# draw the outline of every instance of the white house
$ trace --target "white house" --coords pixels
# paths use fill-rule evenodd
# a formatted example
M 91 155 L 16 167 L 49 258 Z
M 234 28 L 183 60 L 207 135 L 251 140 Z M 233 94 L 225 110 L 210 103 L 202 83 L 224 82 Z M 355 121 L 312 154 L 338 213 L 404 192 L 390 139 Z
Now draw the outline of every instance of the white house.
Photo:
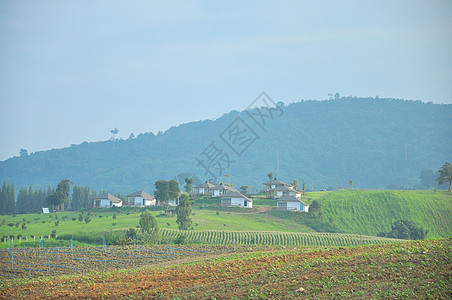
M 269 181 L 262 184 L 265 186 L 266 191 L 275 189 L 276 188 L 280 186 L 285 186 L 293 188 L 291 187 L 294 187 L 290 185 L 283 182 L 279 180 L 275 177 L 271 182 Z
M 137 191 L 129 195 L 127 195 L 129 205 L 140 206 L 147 206 L 156 205 L 156 200 L 153 195 L 150 195 L 149 193 L 142 191 Z
M 199 194 L 203 195 L 210 194 L 210 188 L 215 187 L 215 185 L 207 181 L 206 182 L 194 187 L 194 192 L 195 194 Z
M 241 207 L 252 208 L 252 200 L 237 191 L 228 191 L 218 197 L 221 197 L 221 205 L 224 206 L 237 206 Z
M 225 185 L 221 183 L 218 185 L 210 188 L 210 189 L 212 197 L 218 197 L 224 194 L 229 191 L 234 192 L 232 191 L 236 191 L 237 190 L 229 186 Z
M 274 198 L 279 198 L 285 195 L 294 196 L 298 199 L 301 199 L 301 192 L 299 192 L 295 190 L 291 187 L 286 185 L 281 185 L 279 186 L 278 186 L 273 189 L 274 193 Z
M 309 207 L 306 203 L 299 199 L 294 196 L 286 195 L 284 195 L 276 200 L 277 202 L 277 209 L 284 210 L 291 210 L 304 212 L 308 212 L 309 208 Z
M 94 203 L 93 202 L 94 207 L 111 207 L 115 206 L 116 207 L 121 207 L 122 205 L 122 200 L 108 193 L 104 193 L 106 194 L 101 194 L 93 199 Z

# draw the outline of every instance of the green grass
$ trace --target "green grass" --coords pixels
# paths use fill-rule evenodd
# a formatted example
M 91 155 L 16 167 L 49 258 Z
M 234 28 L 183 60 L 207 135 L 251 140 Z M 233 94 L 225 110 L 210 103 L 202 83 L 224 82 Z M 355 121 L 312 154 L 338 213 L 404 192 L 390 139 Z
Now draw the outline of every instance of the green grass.
M 445 191 L 405 191 L 383 190 L 341 190 L 333 192 L 309 193 L 308 196 L 309 202 L 316 199 L 322 204 L 322 213 L 324 222 L 330 224 L 337 232 L 352 233 L 370 235 L 376 235 L 380 232 L 385 231 L 390 231 L 391 224 L 398 219 L 405 218 L 415 222 L 418 225 L 428 230 L 427 238 L 452 237 L 452 194 Z
M 315 192 L 306 194 L 305 202 L 311 203 L 314 199 L 322 204 L 322 218 L 312 218 L 304 213 L 271 210 L 264 213 L 258 213 L 260 207 L 267 206 L 274 206 L 275 201 L 271 199 L 254 199 L 255 209 L 236 208 L 228 209 L 216 206 L 221 202 L 218 198 L 197 200 L 193 207 L 193 227 L 195 231 L 209 231 L 207 230 L 282 232 L 306 233 L 315 231 L 347 233 L 374 236 L 383 231 L 389 231 L 392 223 L 402 217 L 411 220 L 429 231 L 427 238 L 452 237 L 452 194 L 442 191 L 400 191 L 378 190 L 341 190 L 332 192 Z M 0 216 L 0 236 L 18 235 L 27 236 L 35 235 L 37 237 L 50 235 L 54 229 L 57 235 L 70 235 L 76 233 L 91 234 L 114 231 L 121 231 L 125 229 L 137 227 L 140 215 L 144 209 L 132 208 L 123 208 L 119 209 L 99 209 L 85 210 L 83 216 L 91 215 L 91 223 L 71 221 L 79 216 L 80 212 L 59 212 L 57 221 L 54 214 L 29 214 L 13 216 L 9 215 Z M 177 229 L 176 216 L 157 218 L 162 229 Z M 163 212 L 162 208 L 152 207 L 153 214 L 157 216 Z M 27 229 L 22 229 L 22 223 L 26 223 Z M 0 243 L 0 247 L 6 247 L 6 243 Z M 54 224 L 59 220 L 59 226 Z M 13 226 L 19 222 L 19 227 Z M 8 226 L 11 222 L 13 227 Z M 113 219 L 115 213 L 117 218 Z

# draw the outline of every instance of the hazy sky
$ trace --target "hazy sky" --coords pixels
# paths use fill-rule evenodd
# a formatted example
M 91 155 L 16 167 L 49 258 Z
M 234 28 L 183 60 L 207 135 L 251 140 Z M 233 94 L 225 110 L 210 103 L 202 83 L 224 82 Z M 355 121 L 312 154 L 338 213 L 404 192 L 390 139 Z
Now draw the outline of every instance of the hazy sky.
M 328 94 L 338 92 L 343 95 L 391 97 L 452 104 L 452 1 L 252 1 L 244 3 L 240 1 L 102 1 L 0 1 L 0 161 L 19 154 L 20 147 L 32 152 L 89 141 L 107 140 L 111 137 L 110 130 L 117 127 L 120 137 L 127 138 L 133 133 L 164 131 L 171 126 L 198 120 L 218 117 L 231 110 L 243 110 L 263 90 L 276 101 L 293 102 L 303 99 L 326 99 Z

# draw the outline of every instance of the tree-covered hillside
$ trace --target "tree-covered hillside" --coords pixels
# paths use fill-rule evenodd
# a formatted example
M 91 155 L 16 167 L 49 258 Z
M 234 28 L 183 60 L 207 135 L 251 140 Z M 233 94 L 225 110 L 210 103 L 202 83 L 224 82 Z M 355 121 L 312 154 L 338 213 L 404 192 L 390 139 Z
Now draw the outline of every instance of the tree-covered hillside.
M 304 180 L 309 191 L 313 184 L 315 190 L 348 185 L 350 179 L 357 188 L 375 188 L 411 186 L 418 183 L 421 171 L 431 168 L 435 175 L 445 161 L 452 161 L 452 106 L 403 100 L 349 97 L 326 101 L 303 101 L 265 111 L 256 109 L 246 112 L 230 112 L 215 120 L 207 120 L 180 125 L 158 134 L 145 133 L 126 140 L 114 140 L 74 145 L 68 148 L 32 153 L 0 162 L 0 181 L 15 184 L 17 190 L 32 184 L 36 188 L 54 186 L 64 177 L 79 185 L 87 185 L 94 189 L 105 189 L 112 193 L 120 192 L 127 193 L 140 189 L 152 192 L 154 182 L 159 179 L 171 179 L 182 173 L 193 173 L 202 181 L 216 177 L 217 181 L 229 181 L 238 187 L 248 185 L 260 190 L 270 170 L 282 181 Z M 208 158 L 217 158 L 210 165 L 207 175 L 201 163 L 208 165 Z M 229 179 L 224 174 L 232 174 Z

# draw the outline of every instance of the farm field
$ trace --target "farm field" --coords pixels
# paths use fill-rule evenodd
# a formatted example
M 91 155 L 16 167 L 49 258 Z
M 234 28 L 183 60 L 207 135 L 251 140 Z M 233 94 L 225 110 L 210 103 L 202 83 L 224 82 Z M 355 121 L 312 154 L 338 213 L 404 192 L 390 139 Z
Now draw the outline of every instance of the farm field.
M 292 248 L 249 246 L 236 253 L 220 253 L 196 259 L 182 259 L 169 264 L 127 270 L 94 272 L 85 274 L 23 279 L 5 279 L 0 286 L 0 299 L 29 299 L 112 298 L 211 299 L 258 299 L 269 298 L 284 299 L 307 298 L 358 298 L 362 299 L 389 298 L 449 299 L 452 292 L 452 241 L 449 239 L 394 243 L 359 247 L 311 248 L 302 247 Z
M 255 199 L 256 208 L 250 209 L 240 208 L 228 209 L 217 206 L 219 199 L 205 199 L 196 201 L 192 208 L 193 232 L 223 231 L 232 233 L 238 231 L 247 232 L 307 233 L 330 232 L 375 236 L 381 231 L 389 231 L 392 223 L 398 219 L 405 218 L 413 221 L 428 231 L 427 238 L 446 238 L 452 236 L 452 195 L 444 191 L 403 191 L 371 190 L 338 190 L 340 191 L 307 193 L 305 201 L 309 203 L 316 199 L 322 206 L 321 217 L 310 217 L 305 213 L 278 211 L 264 205 L 274 201 L 270 199 Z M 100 245 L 104 235 L 117 235 L 130 228 L 137 228 L 140 215 L 145 209 L 128 207 L 112 209 L 88 209 L 83 211 L 82 221 L 79 221 L 80 212 L 62 212 L 50 214 L 38 214 L 6 215 L 0 216 L 0 248 L 8 247 L 4 237 L 14 236 L 14 246 L 21 246 L 23 242 L 18 242 L 20 236 L 21 240 L 53 235 L 67 240 L 53 246 L 68 246 L 68 241 L 72 235 L 77 246 L 88 245 Z M 162 207 L 151 207 L 152 212 L 156 216 L 163 233 L 167 232 L 174 237 L 178 235 L 176 217 L 163 214 Z M 97 237 L 96 241 L 89 241 L 77 238 L 81 235 Z M 209 242 L 224 244 L 222 240 Z M 85 217 L 90 219 L 89 224 L 84 221 Z M 199 242 L 195 237 L 193 242 Z M 253 243 L 250 238 L 247 243 Z

